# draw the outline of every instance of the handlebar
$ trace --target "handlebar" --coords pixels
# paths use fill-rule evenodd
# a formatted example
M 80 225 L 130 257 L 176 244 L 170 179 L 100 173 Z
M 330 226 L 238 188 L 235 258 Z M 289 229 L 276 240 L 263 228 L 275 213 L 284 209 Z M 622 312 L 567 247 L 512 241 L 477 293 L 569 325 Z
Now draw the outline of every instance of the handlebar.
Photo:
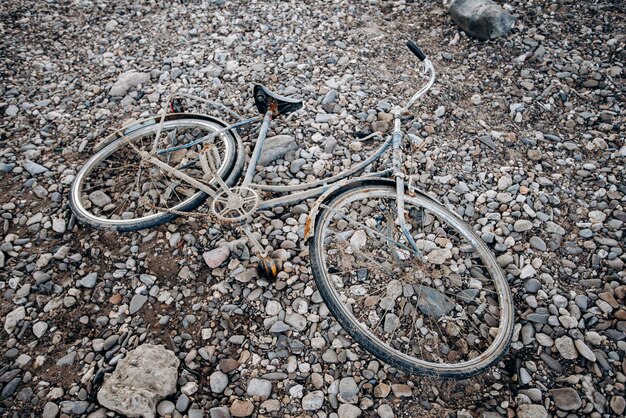
M 406 45 L 415 56 L 422 61 L 423 65 L 423 74 L 428 74 L 429 78 L 428 82 L 416 93 L 413 96 L 407 103 L 404 107 L 405 110 L 407 110 L 423 95 L 431 88 L 435 81 L 435 71 L 432 63 L 426 56 L 422 50 L 412 41 L 408 41 Z
M 406 45 L 411 51 L 420 61 L 424 61 L 426 58 L 426 56 L 421 50 L 414 42 L 409 40 L 406 44 Z

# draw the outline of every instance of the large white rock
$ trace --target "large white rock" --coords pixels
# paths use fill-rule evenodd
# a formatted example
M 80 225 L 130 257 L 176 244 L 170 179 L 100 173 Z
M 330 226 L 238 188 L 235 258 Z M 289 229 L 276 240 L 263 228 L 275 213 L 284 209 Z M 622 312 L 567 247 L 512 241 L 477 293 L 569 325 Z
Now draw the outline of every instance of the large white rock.
M 129 352 L 124 359 L 120 360 L 116 369 L 113 373 L 104 383 L 96 396 L 102 406 L 129 417 L 135 417 L 154 418 L 156 406 L 159 401 L 167 396 L 176 392 L 176 385 L 178 373 L 179 360 L 172 351 L 167 350 L 161 345 L 144 344 Z
M 126 94 L 130 88 L 134 87 L 140 84 L 143 84 L 150 80 L 150 74 L 132 70 L 124 73 L 119 76 L 117 80 L 111 88 L 109 92 L 110 96 L 122 96 Z
M 25 307 L 21 306 L 12 311 L 6 315 L 4 326 L 5 331 L 10 335 L 16 327 L 19 322 L 20 321 L 25 318 L 26 314 Z

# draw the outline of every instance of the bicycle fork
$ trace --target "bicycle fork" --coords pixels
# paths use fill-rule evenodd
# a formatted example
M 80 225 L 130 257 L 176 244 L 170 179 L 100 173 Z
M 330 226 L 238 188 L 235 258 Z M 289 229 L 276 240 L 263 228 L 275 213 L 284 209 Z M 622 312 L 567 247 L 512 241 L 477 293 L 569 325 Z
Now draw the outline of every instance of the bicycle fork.
M 404 175 L 402 169 L 402 141 L 401 120 L 400 116 L 401 110 L 397 107 L 394 113 L 394 130 L 392 134 L 392 163 L 393 173 L 396 182 L 397 204 L 397 217 L 400 228 L 414 252 L 420 258 L 422 258 L 422 254 L 408 229 L 404 215 L 405 210 L 404 206 L 405 186 Z

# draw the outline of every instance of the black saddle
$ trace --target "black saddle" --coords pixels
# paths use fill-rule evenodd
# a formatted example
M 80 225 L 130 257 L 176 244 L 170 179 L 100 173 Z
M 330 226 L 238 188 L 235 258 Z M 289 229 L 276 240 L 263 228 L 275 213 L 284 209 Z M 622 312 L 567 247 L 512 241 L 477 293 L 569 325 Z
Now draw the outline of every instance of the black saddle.
M 254 95 L 255 103 L 260 113 L 265 114 L 269 109 L 276 115 L 280 114 L 285 115 L 298 110 L 302 108 L 303 105 L 301 100 L 279 95 L 271 91 L 262 85 L 254 85 Z

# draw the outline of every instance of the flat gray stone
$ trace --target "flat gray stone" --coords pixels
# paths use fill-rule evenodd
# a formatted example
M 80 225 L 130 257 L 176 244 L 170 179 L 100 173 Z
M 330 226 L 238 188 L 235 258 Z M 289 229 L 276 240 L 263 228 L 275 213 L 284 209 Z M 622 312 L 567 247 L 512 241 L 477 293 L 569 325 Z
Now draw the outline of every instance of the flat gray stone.
M 33 176 L 35 176 L 47 172 L 48 170 L 47 168 L 41 165 L 30 160 L 26 160 L 23 165 L 23 168 L 27 171 Z
M 247 391 L 247 395 L 252 397 L 257 396 L 264 400 L 268 399 L 271 395 L 272 391 L 272 384 L 269 380 L 254 378 L 248 382 Z
M 76 351 L 72 351 L 64 356 L 58 360 L 57 359 L 56 365 L 61 366 L 69 366 L 73 364 L 77 353 Z
M 56 418 L 58 414 L 60 409 L 58 405 L 53 402 L 46 402 L 43 409 L 42 414 L 42 418 Z
M 581 399 L 577 391 L 572 388 L 561 388 L 557 389 L 550 390 L 550 395 L 558 409 L 565 411 L 574 411 L 580 408 L 582 404 Z
M 259 165 L 266 166 L 272 162 L 284 156 L 288 151 L 295 151 L 298 147 L 294 137 L 287 135 L 279 135 L 266 139 L 259 161 Z
M 81 279 L 80 279 L 78 284 L 83 287 L 87 288 L 91 288 L 95 287 L 97 280 L 97 273 L 93 272 L 88 274 Z
M 148 299 L 148 295 L 137 294 L 136 293 L 131 300 L 129 308 L 129 314 L 132 315 L 141 309 Z
M 210 388 L 213 393 L 221 393 L 225 390 L 229 383 L 229 380 L 227 375 L 221 371 L 215 371 L 210 375 L 209 382 Z
M 424 314 L 438 318 L 450 312 L 455 306 L 454 301 L 435 289 L 425 286 L 421 286 L 417 303 L 420 310 Z

